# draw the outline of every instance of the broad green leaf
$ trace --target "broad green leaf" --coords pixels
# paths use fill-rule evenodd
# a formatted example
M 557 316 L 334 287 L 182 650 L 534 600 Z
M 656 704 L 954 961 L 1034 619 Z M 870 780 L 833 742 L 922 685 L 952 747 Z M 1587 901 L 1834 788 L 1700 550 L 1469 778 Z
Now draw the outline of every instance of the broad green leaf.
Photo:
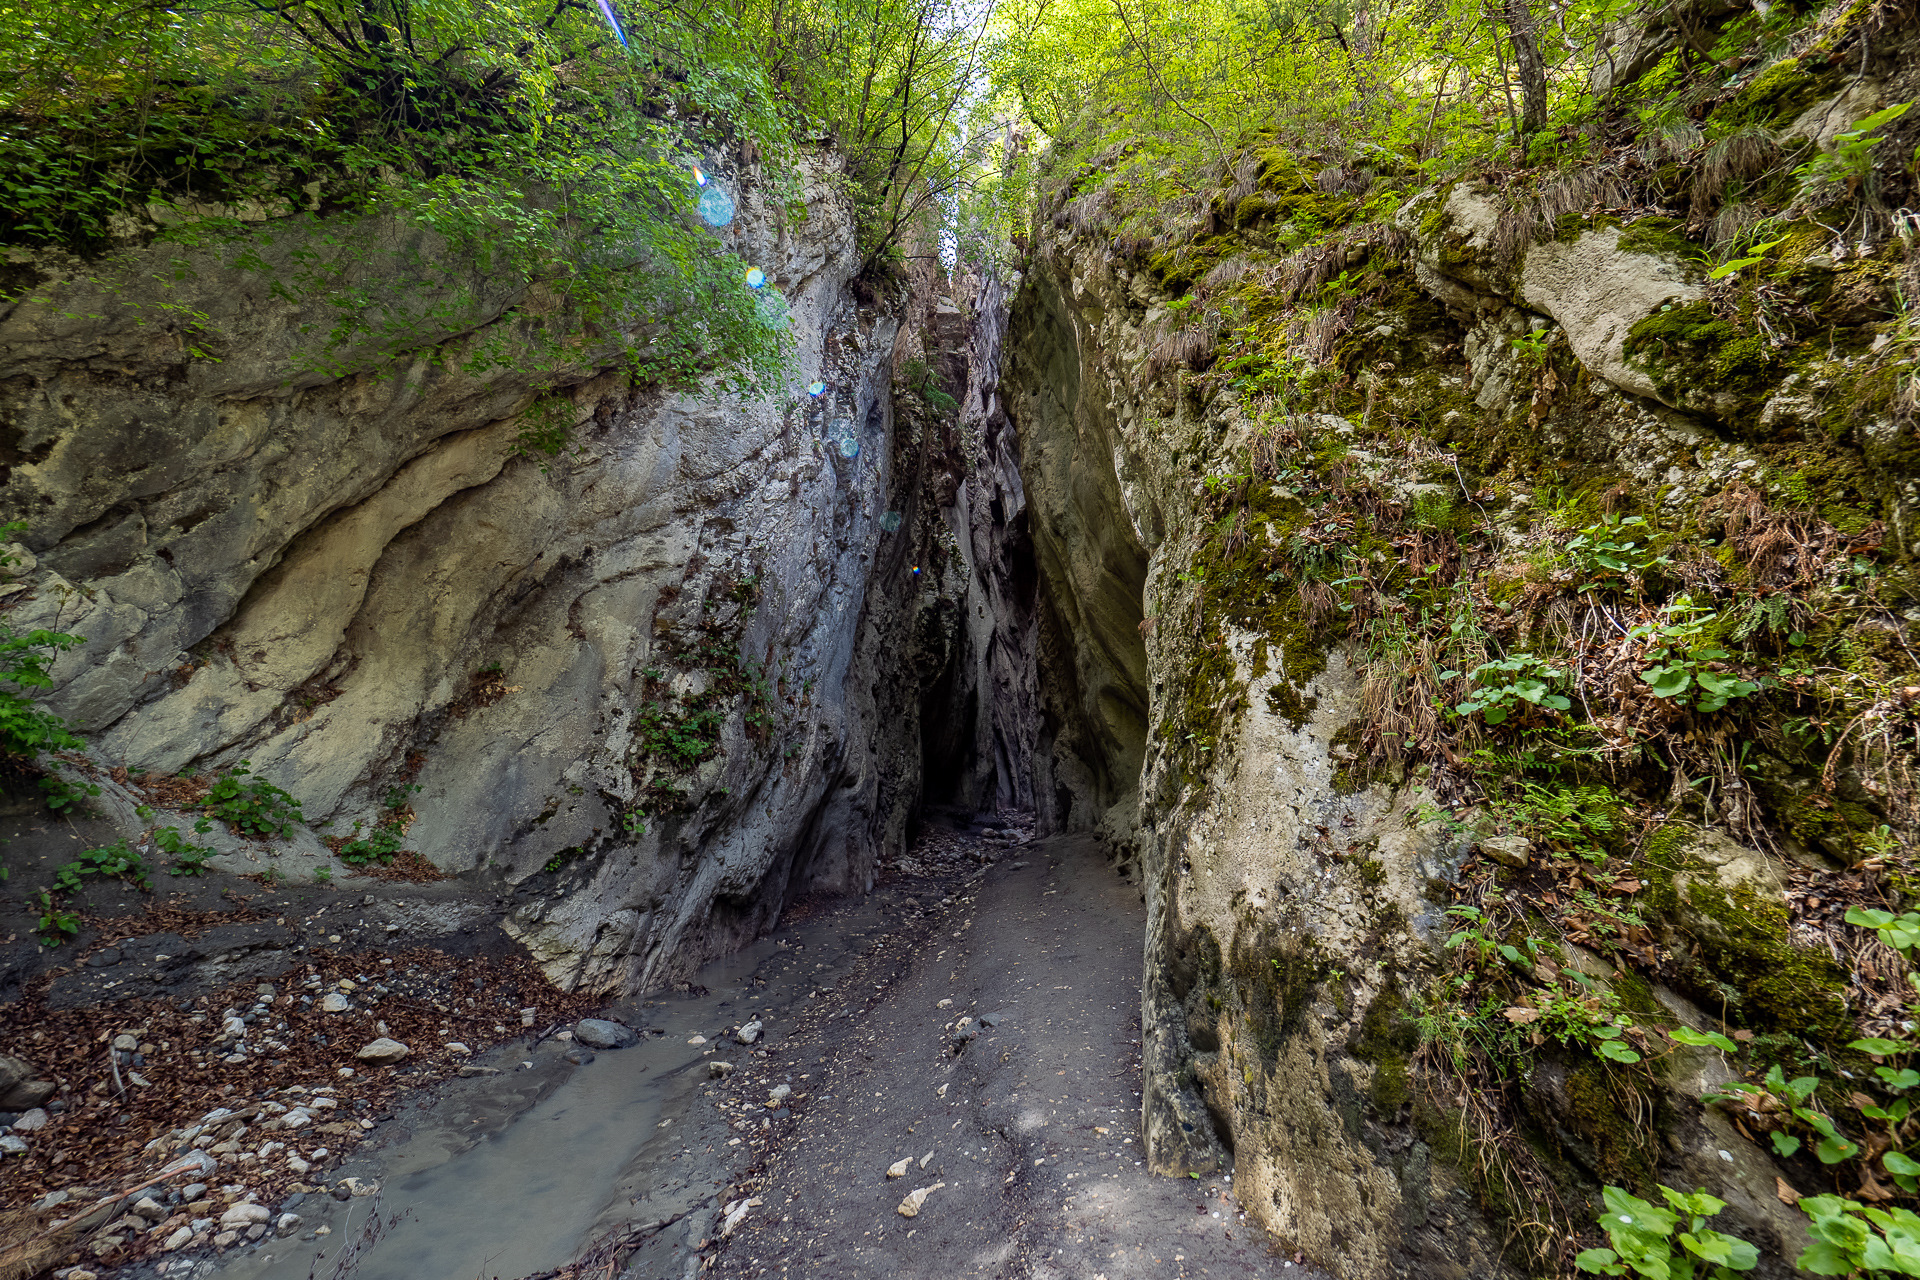
M 1701 1032 L 1682 1026 L 1674 1029 L 1670 1034 L 1672 1039 L 1683 1044 L 1705 1047 L 1712 1047 L 1726 1053 L 1738 1053 L 1738 1045 L 1726 1036 L 1713 1032 Z
M 1864 1038 L 1849 1043 L 1847 1047 L 1876 1056 L 1895 1056 L 1912 1050 L 1918 1047 L 1911 1042 L 1879 1038 Z
M 1816 1239 L 1801 1254 L 1794 1264 L 1801 1270 L 1818 1276 L 1851 1276 L 1856 1270 L 1847 1251 L 1829 1241 Z
M 1824 1139 L 1816 1145 L 1815 1154 L 1822 1163 L 1836 1164 L 1855 1157 L 1859 1152 L 1859 1145 L 1837 1134 Z

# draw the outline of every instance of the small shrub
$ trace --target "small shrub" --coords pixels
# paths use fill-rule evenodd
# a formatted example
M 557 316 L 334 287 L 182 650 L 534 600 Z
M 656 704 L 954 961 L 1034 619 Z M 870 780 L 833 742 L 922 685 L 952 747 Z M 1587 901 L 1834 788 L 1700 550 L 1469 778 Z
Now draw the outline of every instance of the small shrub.
M 1661 1185 L 1659 1189 L 1671 1208 L 1659 1208 L 1613 1185 L 1603 1188 L 1604 1211 L 1597 1223 L 1607 1232 L 1612 1248 L 1586 1249 L 1574 1259 L 1581 1272 L 1613 1276 L 1637 1275 L 1652 1280 L 1719 1280 L 1735 1272 L 1752 1270 L 1760 1260 L 1757 1248 L 1740 1239 L 1706 1228 L 1704 1222 L 1726 1207 L 1725 1202 L 1703 1192 L 1685 1194 Z M 1682 1213 L 1687 1217 L 1687 1229 L 1678 1230 Z
M 212 848 L 190 843 L 176 827 L 164 827 L 156 830 L 153 835 L 156 847 L 174 859 L 167 872 L 173 876 L 197 876 L 208 871 L 207 861 L 215 853 Z M 195 824 L 196 833 L 203 834 L 211 829 L 211 823 L 202 817 Z
M 1551 690 L 1566 679 L 1564 672 L 1532 654 L 1520 653 L 1481 664 L 1466 675 L 1475 687 L 1471 697 L 1456 705 L 1455 710 L 1464 717 L 1479 711 L 1486 725 L 1498 725 L 1531 706 L 1558 712 L 1566 712 L 1572 704 L 1566 696 Z M 1453 679 L 1462 674 L 1457 671 L 1441 671 L 1441 679 Z
M 248 762 L 243 760 L 231 770 L 217 777 L 201 806 L 216 818 L 227 823 L 238 834 L 250 837 L 288 836 L 295 826 L 305 822 L 300 802 L 287 792 L 264 779 L 253 776 Z
M 150 889 L 150 869 L 129 846 L 127 840 L 123 838 L 111 845 L 86 850 L 73 861 L 59 868 L 55 874 L 54 889 L 59 892 L 75 892 L 82 888 L 85 877 L 124 877 L 143 889 Z
M 1811 1220 L 1807 1228 L 1811 1243 L 1795 1262 L 1798 1269 L 1820 1276 L 1888 1275 L 1920 1275 L 1920 1217 L 1905 1209 L 1872 1207 L 1836 1194 L 1802 1198 L 1798 1206 Z
M 1599 523 L 1583 529 L 1567 542 L 1565 550 L 1584 580 L 1582 591 L 1626 584 L 1669 562 L 1666 556 L 1657 552 L 1647 541 L 1654 530 L 1642 516 L 1617 517 L 1608 515 Z
M 382 820 L 363 836 L 364 823 L 355 820 L 350 837 L 329 842 L 342 861 L 355 865 L 374 863 L 385 865 L 391 861 L 405 843 L 405 831 L 396 821 Z
M 80 922 L 77 914 L 60 908 L 54 901 L 49 891 L 43 889 L 39 896 L 40 917 L 36 928 L 43 946 L 58 947 L 77 934 Z
M 1700 712 L 1720 711 L 1732 698 L 1742 698 L 1759 691 L 1761 686 L 1724 669 L 1731 655 L 1705 634 L 1717 616 L 1684 594 L 1662 607 L 1660 621 L 1634 627 L 1629 636 L 1646 644 L 1648 666 L 1640 672 L 1640 679 L 1661 699 L 1676 699 Z

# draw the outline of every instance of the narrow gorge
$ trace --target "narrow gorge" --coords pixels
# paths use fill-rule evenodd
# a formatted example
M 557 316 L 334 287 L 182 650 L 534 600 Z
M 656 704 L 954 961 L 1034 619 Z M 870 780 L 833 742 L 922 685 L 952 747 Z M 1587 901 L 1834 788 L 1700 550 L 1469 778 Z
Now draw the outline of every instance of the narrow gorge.
M 1911 4 L 1298 7 L 1047 6 L 890 19 L 681 10 L 314 0 L 317 17 L 149 14 L 140 57 L 50 18 L 17 53 L 37 71 L 0 103 L 13 185 L 0 192 L 0 778 L 0 1277 L 567 1276 L 1426 1277 L 1920 1275 L 1917 827 L 1920 420 L 1920 27 Z

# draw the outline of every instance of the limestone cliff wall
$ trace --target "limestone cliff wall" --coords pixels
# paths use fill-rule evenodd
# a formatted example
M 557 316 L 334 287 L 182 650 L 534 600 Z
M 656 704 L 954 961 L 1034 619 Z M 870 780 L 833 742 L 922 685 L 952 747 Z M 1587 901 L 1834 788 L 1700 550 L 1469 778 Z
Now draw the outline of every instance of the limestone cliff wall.
M 1867 850 L 1909 847 L 1912 808 L 1872 779 L 1868 755 L 1802 753 L 1777 731 L 1791 701 L 1739 722 L 1676 719 L 1618 664 L 1590 695 L 1609 765 L 1585 804 L 1637 823 L 1640 835 L 1586 851 L 1620 932 L 1567 925 L 1552 879 L 1584 884 L 1580 861 L 1465 758 L 1538 741 L 1450 712 L 1472 688 L 1418 629 L 1451 598 L 1489 657 L 1528 650 L 1588 663 L 1571 596 L 1583 581 L 1559 547 L 1582 525 L 1640 512 L 1701 600 L 1832 590 L 1858 602 L 1814 545 L 1882 547 L 1878 603 L 1830 624 L 1891 645 L 1873 680 L 1901 681 L 1911 621 L 1912 419 L 1862 383 L 1901 322 L 1887 283 L 1908 267 L 1897 240 L 1849 270 L 1817 255 L 1794 286 L 1845 341 L 1793 347 L 1736 379 L 1670 317 L 1707 312 L 1704 272 L 1666 240 L 1604 223 L 1513 241 L 1509 201 L 1466 183 L 1412 193 L 1387 224 L 1308 235 L 1270 211 L 1338 199 L 1306 179 L 1235 205 L 1222 190 L 1186 240 L 1115 237 L 1097 165 L 1052 188 L 1011 324 L 1008 405 L 1021 434 L 1039 575 L 1044 732 L 1036 766 L 1040 806 L 1059 827 L 1103 830 L 1123 871 L 1138 858 L 1146 892 L 1143 1112 L 1150 1163 L 1168 1174 L 1229 1168 L 1246 1209 L 1341 1277 L 1479 1277 L 1566 1268 L 1602 1183 L 1706 1188 L 1730 1203 L 1721 1225 L 1762 1247 L 1761 1275 L 1789 1275 L 1806 1233 L 1778 1187 L 1820 1188 L 1824 1170 L 1785 1162 L 1702 1095 L 1766 1067 L 1673 1042 L 1675 1028 L 1786 1035 L 1789 1003 L 1835 1019 L 1830 1053 L 1870 1023 L 1860 973 L 1831 963 L 1848 946 L 1806 902 L 1805 885 L 1864 884 L 1898 902 L 1898 884 L 1859 871 Z M 1504 1064 L 1446 1025 L 1449 991 L 1524 1001 L 1578 982 L 1629 1010 L 1638 1076 L 1615 1070 L 1590 1043 L 1518 1035 Z M 1487 946 L 1545 935 L 1507 986 L 1461 958 L 1462 907 L 1494 913 L 1518 902 Z M 1751 546 L 1735 530 L 1746 519 L 1794 529 L 1805 578 L 1744 586 Z M 1343 269 L 1358 281 L 1276 339 L 1245 316 L 1273 316 Z M 1249 336 L 1234 346 L 1223 323 L 1181 355 L 1181 327 L 1237 300 Z M 1749 739 L 1746 774 L 1703 785 L 1705 743 Z M 1804 815 L 1860 803 L 1851 838 Z M 1835 319 L 1824 300 L 1852 287 L 1879 300 Z M 1458 573 L 1454 595 L 1423 596 L 1430 575 Z M 1620 618 L 1671 617 L 1623 598 Z
M 973 671 L 957 656 L 961 617 L 984 580 L 966 562 L 967 506 L 936 473 L 951 461 L 926 443 L 941 415 L 895 416 L 893 388 L 901 309 L 857 300 L 850 212 L 824 170 L 808 174 L 803 217 L 761 203 L 751 173 L 722 175 L 742 192 L 728 247 L 761 266 L 789 303 L 797 346 L 788 394 L 768 401 L 663 394 L 596 367 L 465 370 L 474 351 L 514 347 L 543 304 L 473 284 L 400 361 L 350 347 L 311 357 L 330 318 L 277 296 L 270 284 L 309 244 L 270 223 L 249 242 L 267 266 L 235 270 L 232 253 L 151 246 L 102 265 L 15 254 L 19 300 L 0 312 L 0 424 L 4 424 L 5 517 L 29 524 L 7 621 L 86 637 L 56 664 L 48 705 L 88 738 L 96 764 L 145 776 L 206 775 L 242 762 L 304 802 L 306 819 L 338 835 L 382 819 L 395 788 L 414 784 L 407 844 L 447 872 L 519 884 L 550 873 L 559 891 L 523 904 L 509 924 L 567 986 L 631 987 L 673 978 L 767 926 L 798 891 L 866 889 L 884 852 L 899 847 L 921 799 L 922 708 L 937 686 L 954 706 L 971 705 Z M 313 830 L 268 848 L 213 834 L 234 868 L 302 873 L 330 856 Z M 578 449 L 555 460 L 515 448 L 541 387 L 551 384 Z M 409 233 L 374 219 L 328 230 L 385 252 Z M 143 795 L 106 778 L 103 803 L 127 819 Z M 823 436 L 858 439 L 852 459 Z

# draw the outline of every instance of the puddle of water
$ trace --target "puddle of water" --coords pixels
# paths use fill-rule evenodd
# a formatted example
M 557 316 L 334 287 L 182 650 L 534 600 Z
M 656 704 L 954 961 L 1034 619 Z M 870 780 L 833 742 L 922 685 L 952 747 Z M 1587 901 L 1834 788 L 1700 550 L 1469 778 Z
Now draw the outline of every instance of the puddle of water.
M 485 1059 L 506 1074 L 450 1083 L 432 1109 L 399 1108 L 410 1135 L 329 1175 L 334 1182 L 349 1172 L 380 1182 L 382 1215 L 404 1214 L 358 1262 L 352 1280 L 509 1280 L 562 1266 L 584 1247 L 595 1224 L 619 1216 L 659 1219 L 624 1202 L 668 1160 L 686 1150 L 677 1129 L 656 1127 L 707 1080 L 700 1063 L 711 1058 L 735 1060 L 749 1049 L 717 1035 L 725 1027 L 763 1016 L 775 1042 L 791 1023 L 788 1011 L 817 986 L 831 985 L 895 907 L 899 895 L 882 891 L 844 912 L 788 930 L 702 968 L 696 980 L 708 993 L 615 1004 L 608 1016 L 668 1032 L 574 1068 L 559 1060 L 567 1046 L 549 1041 L 533 1051 L 509 1047 Z M 297 1280 L 332 1276 L 342 1250 L 363 1229 L 371 1200 L 342 1203 L 310 1196 L 294 1209 L 303 1216 L 302 1234 L 325 1222 L 333 1233 L 316 1241 L 270 1239 L 254 1251 L 231 1258 L 219 1273 L 228 1280 Z M 701 1153 L 674 1165 L 673 1180 L 699 1198 L 702 1174 L 719 1168 L 726 1155 Z M 696 1032 L 713 1042 L 701 1047 L 685 1043 Z

